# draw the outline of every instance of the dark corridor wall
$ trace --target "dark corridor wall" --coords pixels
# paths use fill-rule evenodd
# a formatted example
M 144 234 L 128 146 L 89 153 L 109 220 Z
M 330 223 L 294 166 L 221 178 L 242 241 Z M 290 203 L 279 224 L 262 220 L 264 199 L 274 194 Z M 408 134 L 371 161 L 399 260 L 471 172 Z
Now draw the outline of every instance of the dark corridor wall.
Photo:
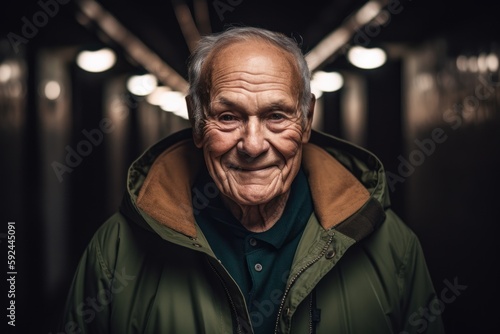
M 498 322 L 500 290 L 499 284 L 500 280 L 500 243 L 498 239 L 500 231 L 500 219 L 499 215 L 500 199 L 498 191 L 500 187 L 500 118 L 498 117 L 487 122 L 465 125 L 455 129 L 450 126 L 442 125 L 446 138 L 444 142 L 437 144 L 433 153 L 426 157 L 425 163 L 417 168 L 409 181 L 408 208 L 408 225 L 419 235 L 438 295 L 442 301 L 443 316 L 447 326 L 448 333 L 492 333 L 498 331 Z M 419 133 L 419 138 L 431 138 L 431 131 Z M 457 287 L 457 294 L 449 294 L 450 284 Z

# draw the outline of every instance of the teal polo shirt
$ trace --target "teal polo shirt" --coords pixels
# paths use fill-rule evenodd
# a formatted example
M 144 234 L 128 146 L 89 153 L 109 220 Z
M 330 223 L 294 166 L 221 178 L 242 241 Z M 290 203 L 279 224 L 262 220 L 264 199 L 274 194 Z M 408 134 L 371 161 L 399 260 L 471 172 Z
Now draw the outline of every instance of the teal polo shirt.
M 291 191 L 286 205 L 283 214 L 273 227 L 264 232 L 257 233 L 249 231 L 226 209 L 219 194 L 212 192 L 204 195 L 204 190 L 215 189 L 214 182 L 206 171 L 199 176 L 193 188 L 193 203 L 204 204 L 195 206 L 195 219 L 208 241 L 214 253 L 236 282 L 244 295 L 249 311 L 255 333 L 273 333 L 277 314 L 295 252 L 305 227 L 313 211 L 313 204 L 307 178 L 301 168 L 291 186 Z

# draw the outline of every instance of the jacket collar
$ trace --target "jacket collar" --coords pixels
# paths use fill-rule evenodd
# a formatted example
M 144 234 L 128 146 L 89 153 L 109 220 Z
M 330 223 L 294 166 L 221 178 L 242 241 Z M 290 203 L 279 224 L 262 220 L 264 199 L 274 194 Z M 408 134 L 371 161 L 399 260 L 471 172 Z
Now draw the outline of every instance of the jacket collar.
M 174 136 L 176 141 L 170 137 L 154 146 L 133 164 L 129 172 L 129 186 L 130 200 L 137 208 L 163 226 L 193 238 L 197 236 L 197 231 L 191 203 L 191 188 L 200 169 L 204 163 L 202 151 L 194 146 L 189 130 L 184 130 Z M 315 213 L 322 227 L 327 230 L 335 227 L 354 239 L 358 240 L 370 233 L 383 218 L 384 213 L 379 201 L 371 199 L 380 186 L 378 181 L 371 193 L 332 153 L 318 146 L 315 142 L 321 143 L 323 134 L 314 133 L 311 142 L 303 146 L 303 167 L 307 175 L 313 200 Z M 357 226 L 360 220 L 352 218 L 361 216 L 362 226 Z

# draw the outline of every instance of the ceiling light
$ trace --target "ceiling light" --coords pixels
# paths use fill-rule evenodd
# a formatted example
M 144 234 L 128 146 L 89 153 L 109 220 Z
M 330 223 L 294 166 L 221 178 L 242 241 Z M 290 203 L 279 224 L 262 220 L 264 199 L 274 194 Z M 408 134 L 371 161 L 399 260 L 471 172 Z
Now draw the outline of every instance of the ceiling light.
M 78 55 L 76 60 L 79 67 L 89 72 L 102 72 L 107 70 L 111 68 L 116 62 L 116 55 L 110 48 L 105 48 L 95 51 L 81 51 Z
M 161 105 L 160 106 L 162 110 L 173 112 L 178 110 L 181 109 L 183 104 L 185 104 L 184 96 L 182 93 L 175 91 L 169 91 L 171 92 L 166 92 L 162 95 L 164 95 L 164 100 L 163 100 Z
M 51 100 L 55 100 L 59 97 L 61 92 L 61 88 L 60 84 L 56 81 L 48 81 L 45 85 L 44 89 L 44 93 L 47 99 Z
M 136 36 L 130 31 L 108 11 L 98 2 L 94 0 L 84 0 L 75 2 L 83 14 L 91 20 L 92 26 L 95 25 L 110 39 L 115 43 L 120 46 L 129 57 L 149 72 L 153 74 L 163 83 L 179 91 L 188 92 L 188 84 L 186 80 L 164 61 L 161 57 L 148 47 Z
M 375 1 L 369 1 L 361 8 L 358 11 L 355 15 L 356 21 L 361 25 L 363 25 L 367 23 L 377 16 L 381 9 L 381 5 L 379 2 Z
M 318 99 L 323 95 L 323 91 L 321 90 L 311 81 L 311 93 L 314 94 L 315 98 Z
M 185 100 L 185 95 L 180 92 L 176 91 L 167 91 L 162 94 L 162 103 L 160 106 L 161 109 L 165 111 L 171 112 L 177 115 L 187 119 L 187 108 Z
M 0 65 L 0 82 L 5 82 L 9 81 L 12 77 L 12 68 L 10 65 L 10 64 L 5 63 Z
M 7 82 L 11 80 L 17 80 L 21 78 L 22 68 L 21 70 L 20 64 L 18 61 L 14 60 L 7 60 L 1 64 L 0 65 L 0 83 Z
M 355 66 L 364 69 L 372 69 L 377 68 L 381 66 L 386 62 L 387 58 L 385 51 L 379 48 L 370 48 L 370 49 L 359 46 L 353 46 L 348 52 L 348 60 Z
M 189 120 L 187 107 L 186 103 L 182 103 L 181 106 L 181 107 L 174 111 L 172 112 L 176 115 L 187 120 L 188 118 Z
M 143 75 L 135 75 L 130 77 L 127 82 L 127 89 L 133 94 L 139 96 L 145 96 L 153 92 L 156 88 L 158 83 L 156 77 L 151 74 L 145 74 Z
M 486 55 L 485 53 L 481 53 L 478 57 L 477 59 L 477 63 L 479 71 L 483 73 L 487 71 Z
M 461 72 L 466 72 L 467 70 L 467 57 L 463 55 L 461 55 L 457 57 L 456 62 L 457 69 Z
M 468 67 L 469 71 L 474 73 L 478 72 L 479 69 L 478 64 L 478 59 L 476 56 L 472 56 L 468 58 Z
M 150 104 L 159 106 L 165 103 L 168 98 L 168 94 L 164 94 L 171 91 L 170 87 L 164 86 L 157 86 L 154 90 L 154 91 L 149 94 L 146 98 L 147 102 L 151 103 Z
M 492 53 L 490 53 L 486 58 L 486 63 L 488 68 L 491 72 L 495 72 L 498 70 L 499 64 L 499 60 L 496 54 Z
M 315 88 L 324 92 L 331 92 L 339 90 L 343 85 L 344 82 L 341 74 L 337 72 L 330 72 L 318 71 L 313 74 L 311 82 L 311 86 L 314 86 Z

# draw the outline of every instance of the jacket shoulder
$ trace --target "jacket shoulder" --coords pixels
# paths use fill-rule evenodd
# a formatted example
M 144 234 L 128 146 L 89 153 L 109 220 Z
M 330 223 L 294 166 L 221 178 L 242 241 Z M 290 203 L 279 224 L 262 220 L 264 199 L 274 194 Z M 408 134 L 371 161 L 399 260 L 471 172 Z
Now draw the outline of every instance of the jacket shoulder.
M 411 228 L 391 209 L 385 209 L 386 217 L 382 224 L 373 233 L 373 235 L 366 239 L 366 244 L 377 249 L 385 249 L 391 252 L 395 256 L 403 260 L 409 251 L 420 251 L 420 244 L 417 236 Z
M 411 228 L 391 209 L 385 209 L 386 217 L 384 223 L 380 227 L 382 233 L 386 233 L 393 237 L 397 240 L 401 240 L 402 243 L 407 242 L 411 240 L 418 240 L 417 236 Z
M 405 289 L 406 280 L 412 275 L 416 275 L 423 272 L 427 277 L 427 270 L 425 258 L 418 236 L 414 232 L 392 209 L 386 209 L 386 218 L 376 231 L 370 237 L 366 239 L 362 246 L 366 252 L 373 254 L 378 254 L 379 260 L 389 264 L 389 260 L 395 265 L 394 270 L 400 280 L 400 289 Z
M 117 212 L 111 216 L 96 230 L 87 247 L 86 251 L 94 257 L 103 273 L 110 279 L 113 277 L 113 274 L 119 254 L 122 250 L 120 246 L 129 242 L 132 233 L 131 228 L 126 218 L 121 213 Z

